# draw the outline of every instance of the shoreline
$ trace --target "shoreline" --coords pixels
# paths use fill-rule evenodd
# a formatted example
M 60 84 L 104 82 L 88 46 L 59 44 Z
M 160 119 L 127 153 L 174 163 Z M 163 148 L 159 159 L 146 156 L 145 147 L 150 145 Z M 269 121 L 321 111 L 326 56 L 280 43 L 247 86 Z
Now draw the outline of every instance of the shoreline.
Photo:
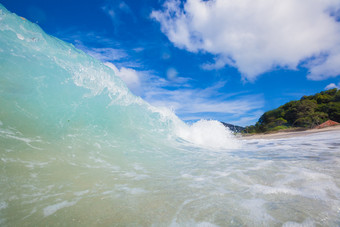
M 275 132 L 264 134 L 265 133 L 249 135 L 244 135 L 237 138 L 245 140 L 256 139 L 278 139 L 295 137 L 299 137 L 308 135 L 322 132 L 335 131 L 339 131 L 340 134 L 340 125 L 334 125 L 336 126 L 332 126 L 319 129 L 311 129 L 300 131 L 280 132 Z

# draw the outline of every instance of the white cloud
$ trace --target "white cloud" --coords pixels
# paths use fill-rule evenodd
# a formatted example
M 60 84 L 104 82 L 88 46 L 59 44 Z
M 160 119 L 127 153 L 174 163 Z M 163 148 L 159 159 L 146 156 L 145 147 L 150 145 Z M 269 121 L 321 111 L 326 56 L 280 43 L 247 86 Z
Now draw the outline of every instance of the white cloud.
M 88 54 L 97 59 L 104 62 L 107 61 L 111 61 L 118 60 L 127 56 L 127 55 L 124 50 L 111 48 L 93 48 L 89 49 L 87 48 L 81 47 L 77 45 L 77 47 L 83 50 Z
M 170 80 L 172 80 L 176 79 L 176 78 L 178 74 L 177 70 L 174 68 L 169 68 L 167 71 L 167 78 Z
M 112 69 L 115 73 L 115 75 L 120 77 L 126 84 L 130 90 L 137 94 L 139 93 L 141 88 L 140 87 L 141 83 L 140 82 L 140 72 L 137 71 L 133 69 L 129 68 L 122 67 L 119 69 L 113 64 L 109 62 L 105 62 L 104 64 Z
M 321 80 L 329 78 L 338 76 L 340 73 L 340 63 L 339 65 L 340 59 L 340 45 L 339 48 L 335 48 L 332 50 L 330 50 L 329 55 L 325 61 L 320 64 L 310 66 L 310 73 L 308 76 L 309 79 L 316 80 Z
M 126 17 L 124 21 L 124 19 L 122 19 L 123 14 L 130 16 L 128 18 L 133 20 L 133 22 L 136 22 L 136 17 L 131 9 L 128 4 L 123 1 L 115 0 L 111 0 L 113 1 L 107 1 L 101 8 L 109 17 L 113 23 L 115 32 L 117 32 L 117 30 L 120 25 L 125 23 Z
M 236 125 L 244 126 L 248 126 L 257 122 L 259 118 L 260 118 L 263 113 L 263 111 L 255 111 L 250 113 L 246 116 L 243 116 L 239 118 L 235 118 L 238 119 L 233 121 L 228 122 L 228 123 Z
M 119 9 L 120 9 L 126 13 L 128 14 L 132 14 L 132 12 L 129 6 L 123 1 L 122 0 L 119 4 Z
M 340 89 L 340 82 L 336 85 L 335 83 L 331 83 L 326 86 L 325 89 L 326 90 L 332 89 L 335 88 Z
M 175 113 L 185 120 L 196 120 L 208 115 L 210 118 L 218 115 L 220 119 L 227 118 L 232 119 L 230 118 L 238 119 L 243 118 L 242 122 L 238 122 L 244 125 L 248 125 L 254 123 L 257 119 L 258 114 L 253 118 L 254 112 L 264 112 L 260 110 L 264 106 L 264 101 L 262 95 L 242 95 L 241 93 L 233 94 L 224 94 L 217 91 L 226 84 L 224 82 L 220 82 L 204 89 L 194 88 L 188 88 L 182 87 L 175 90 L 170 90 L 159 86 L 155 86 L 151 89 L 146 90 L 144 99 L 154 106 L 165 107 L 173 109 Z
M 244 78 L 253 81 L 258 75 L 279 67 L 295 70 L 302 62 L 309 70 L 308 79 L 318 80 L 336 76 L 340 74 L 340 29 L 340 24 L 337 20 L 336 12 L 340 9 L 340 0 L 286 0 L 240 0 L 236 1 L 226 0 L 213 0 L 209 1 L 197 0 L 187 0 L 182 6 L 179 0 L 169 0 L 164 3 L 163 10 L 152 12 L 151 16 L 161 24 L 161 29 L 175 46 L 194 52 L 207 52 L 216 55 L 215 63 L 208 63 L 202 66 L 206 69 L 220 68 L 228 64 L 238 68 Z M 327 55 L 324 61 L 314 61 L 320 57 Z
M 136 47 L 138 48 L 133 48 L 134 51 L 138 53 L 144 51 L 144 48 L 142 47 Z
M 249 125 L 254 123 L 258 118 L 259 114 L 254 115 L 254 113 L 264 113 L 261 109 L 265 103 L 262 95 L 246 95 L 242 92 L 231 94 L 220 93 L 218 89 L 225 87 L 226 83 L 222 81 L 204 89 L 200 88 L 192 88 L 190 84 L 191 79 L 178 76 L 178 72 L 173 67 L 168 74 L 168 79 L 161 78 L 148 71 L 140 71 L 124 67 L 118 68 L 110 62 L 103 63 L 112 69 L 116 75 L 122 78 L 132 92 L 139 95 L 153 106 L 170 108 L 183 119 L 188 120 L 197 120 L 202 118 L 229 119 L 243 119 L 236 122 L 242 125 Z
M 80 28 L 76 27 L 71 27 L 69 28 L 64 30 L 60 30 L 58 31 L 56 36 L 61 38 L 66 41 L 74 44 L 77 48 L 82 49 L 87 47 L 85 46 L 92 46 L 94 43 L 99 44 L 103 47 L 112 46 L 120 46 L 120 43 L 111 38 L 108 37 L 104 34 L 91 31 L 83 31 L 78 29 Z
M 184 120 L 197 120 L 202 118 L 215 119 L 238 119 L 233 122 L 226 120 L 224 121 L 231 123 L 237 123 L 242 126 L 253 124 L 263 112 L 262 109 L 264 105 L 264 99 L 262 95 L 248 95 L 243 92 L 233 93 L 222 93 L 218 90 L 225 87 L 226 83 L 222 81 L 217 83 L 212 86 L 205 88 L 193 88 L 190 84 L 191 79 L 177 76 L 177 70 L 175 76 L 169 79 L 165 79 L 155 75 L 151 72 L 147 71 L 140 71 L 124 67 L 118 68 L 110 62 L 103 63 L 112 69 L 116 75 L 122 78 L 132 92 L 140 96 L 153 106 L 170 108 Z
M 108 48 L 89 48 L 85 46 L 82 42 L 78 40 L 77 44 L 75 46 L 100 61 L 104 64 L 112 69 L 115 73 L 115 75 L 119 76 L 125 83 L 132 92 L 137 95 L 141 95 L 143 89 L 141 85 L 141 81 L 143 78 L 147 77 L 148 71 L 142 71 L 133 69 L 138 68 L 142 66 L 134 61 L 128 61 L 129 57 L 126 51 L 122 49 Z M 118 59 L 121 62 L 117 62 Z M 103 39 L 104 41 L 108 40 Z M 111 62 L 115 62 L 114 64 Z

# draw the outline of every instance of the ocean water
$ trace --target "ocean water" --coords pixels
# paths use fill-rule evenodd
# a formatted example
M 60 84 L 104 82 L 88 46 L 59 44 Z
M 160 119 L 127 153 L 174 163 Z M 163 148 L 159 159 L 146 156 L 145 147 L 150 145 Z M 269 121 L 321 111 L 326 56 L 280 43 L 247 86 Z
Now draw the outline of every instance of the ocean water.
M 9 12 L 0 4 L 0 226 L 340 226 L 340 135 L 336 132 L 325 132 L 296 138 L 265 140 L 246 140 L 236 137 L 217 121 L 202 120 L 192 125 L 185 124 L 170 111 L 153 107 L 140 98 L 133 95 L 111 69 L 74 47 L 43 32 L 39 26 Z

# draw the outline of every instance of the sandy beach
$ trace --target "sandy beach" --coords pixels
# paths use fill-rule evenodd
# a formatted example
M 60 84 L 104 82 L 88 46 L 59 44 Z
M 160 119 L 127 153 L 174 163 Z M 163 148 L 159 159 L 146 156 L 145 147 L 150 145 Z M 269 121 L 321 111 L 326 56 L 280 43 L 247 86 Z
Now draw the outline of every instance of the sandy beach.
M 297 137 L 304 136 L 317 133 L 330 131 L 334 131 L 334 133 L 340 133 L 340 125 L 335 125 L 337 126 L 333 126 L 320 129 L 313 129 L 301 131 L 285 132 L 277 132 L 262 134 L 246 135 L 239 138 L 243 139 L 279 139 L 284 138 Z

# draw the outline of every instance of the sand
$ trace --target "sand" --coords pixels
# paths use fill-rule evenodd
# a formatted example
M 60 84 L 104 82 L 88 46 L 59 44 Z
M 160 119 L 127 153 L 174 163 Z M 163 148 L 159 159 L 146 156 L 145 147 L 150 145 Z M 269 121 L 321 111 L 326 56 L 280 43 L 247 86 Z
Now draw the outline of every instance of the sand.
M 335 125 L 337 126 L 332 126 L 320 129 L 313 129 L 301 131 L 285 132 L 278 132 L 263 134 L 258 134 L 241 136 L 240 138 L 243 139 L 279 139 L 284 138 L 297 137 L 304 136 L 317 133 L 330 131 L 334 131 L 334 133 L 340 133 L 340 125 Z

